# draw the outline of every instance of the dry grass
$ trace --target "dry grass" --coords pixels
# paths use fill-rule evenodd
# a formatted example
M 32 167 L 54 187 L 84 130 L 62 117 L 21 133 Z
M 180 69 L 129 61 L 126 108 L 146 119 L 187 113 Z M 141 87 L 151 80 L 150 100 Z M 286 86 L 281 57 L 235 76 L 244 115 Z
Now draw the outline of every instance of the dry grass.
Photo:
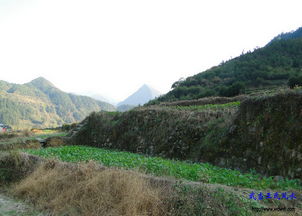
M 33 136 L 35 134 L 33 132 L 28 129 L 24 129 L 26 130 L 21 131 L 20 136 L 25 137 Z
M 41 148 L 41 145 L 39 141 L 35 140 L 27 140 L 24 138 L 11 138 L 11 139 L 3 141 L 0 141 L 0 151 L 14 150 L 17 149 L 26 149 L 30 148 L 31 149 L 36 149 Z
M 61 137 L 50 137 L 46 139 L 46 142 L 44 147 L 57 147 L 67 145 L 67 143 L 65 139 Z
M 48 209 L 52 211 L 57 215 L 82 215 L 86 216 L 99 215 L 115 216 L 120 215 L 130 216 L 141 215 L 162 215 L 165 210 L 160 198 L 160 191 L 154 188 L 142 177 L 138 173 L 114 169 L 100 169 L 98 165 L 91 163 L 78 165 L 72 169 L 66 165 L 65 166 L 55 161 L 49 161 L 42 164 L 30 175 L 15 186 L 12 192 L 18 197 L 32 201 L 37 206 L 44 209 Z
M 17 137 L 28 137 L 33 135 L 33 133 L 31 131 L 27 130 L 22 130 L 24 131 L 15 132 L 17 131 L 9 132 L 1 132 L 0 135 L 0 140 L 6 140 Z
M 14 132 L 1 132 L 0 135 L 0 140 L 4 140 L 16 137 L 18 136 L 18 134 Z
M 39 157 L 24 154 L 20 154 L 18 151 L 2 152 L 0 150 L 0 186 L 10 184 L 18 181 L 24 178 L 35 170 L 40 161 Z

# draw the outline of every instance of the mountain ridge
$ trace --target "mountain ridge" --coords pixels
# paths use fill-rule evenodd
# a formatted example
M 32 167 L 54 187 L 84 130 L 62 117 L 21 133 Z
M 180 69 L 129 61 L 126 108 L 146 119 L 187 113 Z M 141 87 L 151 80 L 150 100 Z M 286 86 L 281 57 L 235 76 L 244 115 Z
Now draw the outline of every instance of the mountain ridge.
M 25 84 L 15 84 L 4 81 L 0 81 L 0 122 L 11 125 L 15 128 L 21 128 L 19 129 L 34 127 L 54 127 L 59 126 L 65 123 L 70 123 L 80 121 L 93 111 L 115 111 L 115 107 L 111 104 L 95 100 L 87 96 L 80 96 L 63 92 L 43 77 L 39 77 Z
M 116 106 L 118 102 L 116 100 L 106 96 L 104 96 L 101 94 L 95 92 L 91 92 L 87 91 L 89 92 L 83 92 L 75 93 L 73 94 L 87 96 L 99 101 L 105 102 L 113 105 Z

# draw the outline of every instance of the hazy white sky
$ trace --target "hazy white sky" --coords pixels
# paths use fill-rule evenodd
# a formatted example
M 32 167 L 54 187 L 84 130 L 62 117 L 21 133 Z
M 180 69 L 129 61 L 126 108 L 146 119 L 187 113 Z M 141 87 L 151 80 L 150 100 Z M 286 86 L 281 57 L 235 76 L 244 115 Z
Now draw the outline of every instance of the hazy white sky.
M 145 83 L 164 93 L 169 90 L 173 82 L 182 77 L 190 76 L 241 54 L 243 50 L 252 50 L 257 46 L 262 47 L 271 39 L 280 33 L 295 30 L 302 25 L 302 0 L 271 1 L 267 0 L 162 0 L 22 0 L 0 0 L 0 79 L 16 83 L 25 83 L 39 76 L 43 76 L 61 89 L 68 92 L 81 92 L 92 91 L 118 100 L 122 100 Z

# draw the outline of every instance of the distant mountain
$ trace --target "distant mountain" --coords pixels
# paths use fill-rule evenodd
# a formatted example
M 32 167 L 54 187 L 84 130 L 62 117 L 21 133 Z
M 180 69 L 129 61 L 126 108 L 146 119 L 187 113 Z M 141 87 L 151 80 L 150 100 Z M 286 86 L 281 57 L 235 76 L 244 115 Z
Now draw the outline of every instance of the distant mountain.
M 80 96 L 66 93 L 58 89 L 50 82 L 42 77 L 35 79 L 28 83 L 22 84 L 14 84 L 3 81 L 0 81 L 0 123 L 4 123 L 10 125 L 14 128 L 47 127 L 53 127 L 61 125 L 64 123 L 70 123 L 80 121 L 93 111 L 114 111 L 115 107 L 112 105 L 105 102 L 98 101 L 86 96 Z
M 81 95 L 85 95 L 90 97 L 96 100 L 97 100 L 109 103 L 113 105 L 117 105 L 118 102 L 116 100 L 106 97 L 105 97 L 102 95 L 97 93 L 87 92 L 88 93 L 84 93 Z
M 117 111 L 122 112 L 124 112 L 132 109 L 136 107 L 137 106 L 127 104 L 123 104 L 118 106 L 117 107 Z
M 302 28 L 300 28 L 295 31 L 278 35 L 265 46 L 261 48 L 256 49 L 252 52 L 250 51 L 226 62 L 224 62 L 205 71 L 182 80 L 176 81 L 172 86 L 172 90 L 171 91 L 155 100 L 149 102 L 149 104 L 158 103 L 162 101 L 166 101 L 189 100 L 212 96 L 226 96 L 228 97 L 237 95 L 241 93 L 251 92 L 260 89 L 276 88 L 287 85 L 288 81 L 291 77 L 297 77 L 302 75 Z
M 160 94 L 160 92 L 156 90 L 145 84 L 143 86 L 138 89 L 138 90 L 123 101 L 117 104 L 118 107 L 122 105 L 128 105 L 135 106 L 142 105 L 155 98 L 159 96 Z

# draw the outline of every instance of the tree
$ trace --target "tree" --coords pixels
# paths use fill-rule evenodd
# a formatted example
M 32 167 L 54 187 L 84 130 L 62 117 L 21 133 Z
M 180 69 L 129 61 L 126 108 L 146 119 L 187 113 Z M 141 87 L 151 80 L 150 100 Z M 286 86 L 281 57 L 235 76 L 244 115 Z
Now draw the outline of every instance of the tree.
M 180 84 L 184 82 L 184 78 L 183 77 L 181 78 L 177 81 L 172 84 L 171 88 L 173 89 L 180 86 Z
M 230 87 L 226 88 L 227 87 L 222 87 L 219 92 L 219 94 L 220 96 L 231 97 L 238 95 L 244 91 L 245 89 L 245 85 L 241 82 L 237 82 L 233 84 Z

